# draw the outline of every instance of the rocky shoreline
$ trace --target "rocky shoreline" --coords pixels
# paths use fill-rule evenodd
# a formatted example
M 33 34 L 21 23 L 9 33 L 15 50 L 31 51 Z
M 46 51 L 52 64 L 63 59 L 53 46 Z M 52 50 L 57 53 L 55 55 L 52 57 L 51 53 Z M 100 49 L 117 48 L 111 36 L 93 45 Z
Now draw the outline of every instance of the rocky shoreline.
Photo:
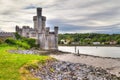
M 11 53 L 24 54 L 39 54 L 37 55 L 47 53 L 49 51 L 45 51 L 35 50 L 9 50 L 10 54 Z
M 78 56 L 71 54 L 64 54 L 62 55 L 49 55 L 52 57 L 57 59 L 57 60 L 69 62 L 74 63 L 80 63 L 93 66 L 96 67 L 100 67 L 105 70 L 109 73 L 113 74 L 119 77 L 120 77 L 120 59 L 118 58 L 110 58 L 98 57 L 86 55 L 83 55 L 81 54 Z
M 43 66 L 40 65 L 38 69 L 34 70 L 35 69 L 31 69 L 30 71 L 33 75 L 41 80 L 120 80 L 120 77 L 118 77 L 115 75 L 109 73 L 105 70 L 99 67 L 96 67 L 95 69 L 95 67 L 84 64 L 78 63 L 74 63 L 62 61 L 51 61 L 53 62 L 49 62 L 47 63 Z
M 34 70 L 32 69 L 30 70 L 31 72 L 34 76 L 39 78 L 43 80 L 120 80 L 120 58 L 112 58 L 106 57 L 108 58 L 103 57 L 88 55 L 82 54 L 76 55 L 68 53 L 56 51 L 57 52 L 51 51 L 52 52 L 47 51 L 31 50 L 11 50 L 8 52 L 12 53 L 27 54 L 28 54 L 46 55 L 46 54 L 60 61 L 46 63 L 46 65 L 41 67 L 40 65 L 39 69 Z

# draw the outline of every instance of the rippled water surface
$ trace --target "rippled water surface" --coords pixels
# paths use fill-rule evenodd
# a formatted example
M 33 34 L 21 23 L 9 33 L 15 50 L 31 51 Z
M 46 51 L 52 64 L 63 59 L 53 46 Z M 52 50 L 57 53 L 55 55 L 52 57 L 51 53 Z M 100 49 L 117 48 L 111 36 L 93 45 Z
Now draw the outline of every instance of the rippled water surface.
M 75 46 L 59 46 L 59 50 L 62 51 L 68 52 L 77 53 L 79 52 L 79 53 L 92 55 L 105 57 L 109 57 L 120 58 L 120 47 L 95 47 L 81 46 L 77 46 L 75 49 Z M 75 51 L 76 48 L 76 52 Z

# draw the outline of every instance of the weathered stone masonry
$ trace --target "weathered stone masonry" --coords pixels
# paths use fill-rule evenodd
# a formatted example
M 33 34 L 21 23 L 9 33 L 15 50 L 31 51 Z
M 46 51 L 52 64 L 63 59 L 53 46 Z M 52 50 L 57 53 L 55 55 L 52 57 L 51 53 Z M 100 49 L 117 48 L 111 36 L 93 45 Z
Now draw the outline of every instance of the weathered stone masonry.
M 37 15 L 35 16 L 33 16 L 34 28 L 30 28 L 29 26 L 24 26 L 21 28 L 18 27 L 20 26 L 16 26 L 16 32 L 17 32 L 24 37 L 32 38 L 36 39 L 38 45 L 39 43 L 40 47 L 41 48 L 47 50 L 52 50 L 50 49 L 55 50 L 59 49 L 58 48 L 58 28 L 56 25 L 54 28 L 54 32 L 50 32 L 50 28 L 48 27 L 46 27 L 46 17 L 44 16 L 42 16 L 42 8 L 37 8 Z

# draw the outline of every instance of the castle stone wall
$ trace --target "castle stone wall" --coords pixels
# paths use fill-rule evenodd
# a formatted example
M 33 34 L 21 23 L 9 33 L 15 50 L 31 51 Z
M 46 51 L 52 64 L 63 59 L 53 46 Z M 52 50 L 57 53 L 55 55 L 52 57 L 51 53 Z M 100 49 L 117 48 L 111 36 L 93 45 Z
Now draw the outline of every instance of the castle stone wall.
M 36 39 L 37 42 L 35 43 L 38 43 L 41 49 L 49 50 L 53 49 L 51 50 L 57 50 L 58 48 L 58 28 L 56 25 L 54 28 L 54 32 L 50 32 L 50 28 L 48 26 L 46 29 L 46 17 L 44 16 L 42 16 L 42 8 L 37 8 L 37 14 L 38 15 L 34 16 L 33 17 L 34 28 L 31 28 L 27 26 L 22 26 L 24 27 L 20 28 L 17 26 L 16 27 L 16 32 L 17 32 L 24 37 L 32 38 Z

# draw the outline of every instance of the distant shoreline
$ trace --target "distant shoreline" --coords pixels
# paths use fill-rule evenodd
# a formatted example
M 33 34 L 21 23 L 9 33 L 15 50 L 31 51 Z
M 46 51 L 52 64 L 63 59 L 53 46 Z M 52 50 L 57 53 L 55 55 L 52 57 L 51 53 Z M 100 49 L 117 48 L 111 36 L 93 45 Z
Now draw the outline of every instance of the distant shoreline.
M 67 54 L 72 54 L 76 56 L 81 56 L 81 55 L 84 56 L 88 56 L 96 58 L 98 58 L 109 59 L 113 59 L 120 60 L 120 58 L 110 57 L 97 56 L 88 54 L 79 53 L 79 55 L 77 53 L 67 52 L 61 51 L 57 51 L 60 53 L 56 55 Z
M 120 45 L 57 45 L 60 46 L 78 46 L 91 47 L 120 47 Z

